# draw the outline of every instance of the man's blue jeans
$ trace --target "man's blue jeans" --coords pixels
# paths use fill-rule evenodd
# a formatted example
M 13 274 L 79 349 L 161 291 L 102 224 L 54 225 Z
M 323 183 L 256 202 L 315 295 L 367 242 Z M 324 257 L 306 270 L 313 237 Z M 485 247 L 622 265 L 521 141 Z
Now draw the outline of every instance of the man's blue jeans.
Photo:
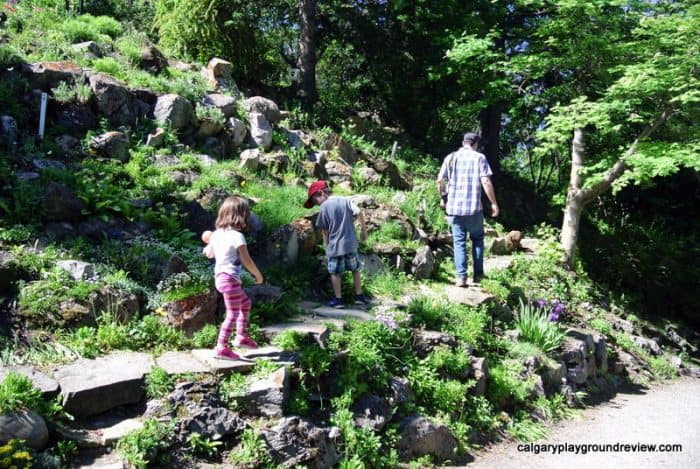
M 454 259 L 457 277 L 467 277 L 467 267 L 468 257 L 466 249 L 466 237 L 468 232 L 472 243 L 472 254 L 474 265 L 474 277 L 482 277 L 484 273 L 483 260 L 484 246 L 483 211 L 473 215 L 453 216 L 452 228 L 454 255 Z

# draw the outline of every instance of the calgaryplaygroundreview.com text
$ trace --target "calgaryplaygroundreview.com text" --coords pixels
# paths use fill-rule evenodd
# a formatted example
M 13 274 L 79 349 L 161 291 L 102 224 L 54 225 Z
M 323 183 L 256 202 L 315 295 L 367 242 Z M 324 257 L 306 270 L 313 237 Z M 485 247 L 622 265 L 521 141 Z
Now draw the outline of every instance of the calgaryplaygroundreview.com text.
M 613 444 L 609 443 L 605 444 L 587 443 L 559 443 L 555 444 L 539 443 L 525 443 L 517 445 L 518 452 L 527 452 L 535 454 L 546 453 L 556 454 L 571 453 L 575 454 L 600 453 L 608 452 L 615 453 L 647 453 L 664 452 L 679 453 L 683 451 L 682 444 L 666 443 L 657 444 L 645 443 L 623 443 L 619 442 Z

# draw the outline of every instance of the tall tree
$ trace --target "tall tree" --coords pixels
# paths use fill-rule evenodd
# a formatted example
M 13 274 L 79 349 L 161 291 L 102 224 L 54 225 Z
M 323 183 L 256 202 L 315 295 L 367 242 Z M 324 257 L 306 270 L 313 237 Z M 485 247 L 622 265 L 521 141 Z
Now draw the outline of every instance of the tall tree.
M 299 9 L 299 27 L 300 31 L 299 42 L 298 67 L 301 75 L 300 92 L 303 105 L 307 111 L 313 111 L 313 106 L 317 99 L 316 78 L 316 40 L 317 35 L 316 28 L 316 12 L 317 0 L 299 0 L 298 11 Z
M 566 262 L 571 264 L 575 257 L 580 219 L 585 207 L 602 194 L 628 184 L 649 182 L 654 177 L 668 175 L 684 166 L 700 169 L 700 48 L 696 39 L 700 33 L 700 5 L 680 2 L 671 4 L 658 3 L 638 17 L 638 25 L 632 32 L 630 39 L 614 45 L 622 62 L 608 71 L 613 79 L 605 86 L 598 86 L 599 94 L 593 99 L 580 95 L 569 104 L 555 107 L 547 120 L 547 128 L 540 133 L 540 152 L 558 152 L 571 140 L 571 169 L 561 236 Z

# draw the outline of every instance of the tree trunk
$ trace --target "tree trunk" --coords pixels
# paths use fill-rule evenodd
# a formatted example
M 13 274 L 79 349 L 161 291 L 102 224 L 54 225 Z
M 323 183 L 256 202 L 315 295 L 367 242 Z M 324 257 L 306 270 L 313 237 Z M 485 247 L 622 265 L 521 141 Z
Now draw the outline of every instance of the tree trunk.
M 299 48 L 298 67 L 300 71 L 300 96 L 305 110 L 309 111 L 313 111 L 313 106 L 317 98 L 316 81 L 316 13 L 317 0 L 299 0 L 300 37 L 299 42 Z
M 585 205 L 581 188 L 582 179 L 580 174 L 583 167 L 584 144 L 583 133 L 582 129 L 575 129 L 572 144 L 572 160 L 569 185 L 561 233 L 561 244 L 564 251 L 564 261 L 568 266 L 572 266 L 575 256 L 581 214 Z
M 491 104 L 480 113 L 480 120 L 482 141 L 482 145 L 484 153 L 494 174 L 500 173 L 500 153 L 499 149 L 502 111 L 502 104 Z

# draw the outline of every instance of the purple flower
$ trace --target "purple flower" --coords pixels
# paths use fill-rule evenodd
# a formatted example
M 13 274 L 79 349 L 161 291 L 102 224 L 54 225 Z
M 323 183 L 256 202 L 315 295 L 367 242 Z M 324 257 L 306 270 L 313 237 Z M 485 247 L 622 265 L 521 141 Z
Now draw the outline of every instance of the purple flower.
M 539 299 L 535 301 L 535 303 L 539 308 L 543 308 L 547 306 L 548 303 L 547 300 L 543 299 Z
M 552 322 L 557 322 L 559 318 L 559 313 L 553 310 L 549 315 L 549 320 Z

